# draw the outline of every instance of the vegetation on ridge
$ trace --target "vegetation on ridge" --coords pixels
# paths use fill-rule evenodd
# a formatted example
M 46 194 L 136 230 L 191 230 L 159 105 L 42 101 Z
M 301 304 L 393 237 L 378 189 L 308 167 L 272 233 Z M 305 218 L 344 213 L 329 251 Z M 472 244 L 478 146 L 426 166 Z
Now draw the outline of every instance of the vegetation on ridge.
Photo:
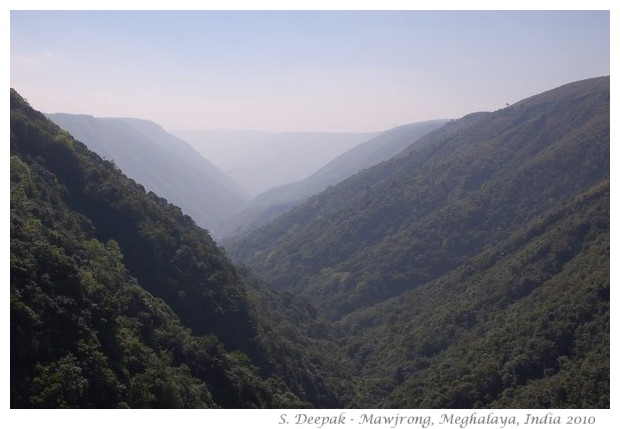
M 260 334 L 271 316 L 259 314 L 260 305 L 250 301 L 245 281 L 207 234 L 178 209 L 121 174 L 112 162 L 104 161 L 29 106 L 16 92 L 11 91 L 11 402 L 12 407 L 293 407 L 339 405 L 338 401 L 303 356 L 286 357 L 287 352 L 300 354 L 296 348 L 280 346 L 284 338 L 264 338 Z M 276 374 L 274 361 L 282 357 L 282 375 Z M 282 356 L 264 354 L 271 348 L 281 348 Z M 294 340 L 299 333 L 289 329 L 287 341 Z M 289 390 L 288 382 L 297 386 Z
M 473 114 L 434 131 L 395 158 L 341 182 L 231 246 L 232 255 L 250 267 L 235 267 L 206 232 L 178 209 L 124 176 L 112 162 L 104 161 L 32 108 L 11 90 L 11 407 L 218 407 L 577 408 L 610 407 L 610 336 L 609 77 L 573 83 L 528 99 L 496 112 Z
M 273 222 L 228 245 L 228 251 L 237 262 L 247 264 L 277 289 L 293 291 L 309 298 L 334 319 L 424 284 L 449 272 L 488 247 L 498 243 L 545 211 L 609 177 L 609 78 L 600 78 L 561 87 L 494 113 L 471 115 L 427 135 L 401 155 L 350 178 L 314 197 Z

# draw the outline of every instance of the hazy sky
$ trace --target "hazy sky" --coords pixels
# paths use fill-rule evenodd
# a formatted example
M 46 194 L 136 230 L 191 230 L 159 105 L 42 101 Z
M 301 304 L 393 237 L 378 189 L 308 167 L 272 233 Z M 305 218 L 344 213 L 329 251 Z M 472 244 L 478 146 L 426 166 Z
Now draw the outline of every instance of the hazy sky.
M 46 112 L 88 113 L 97 116 L 129 116 L 153 120 L 168 129 L 256 129 L 270 131 L 378 131 L 400 124 L 436 118 L 457 118 L 474 111 L 495 110 L 534 94 L 576 80 L 610 74 L 610 16 L 608 11 L 502 11 L 490 12 L 468 11 L 341 11 L 116 11 L 12 11 L 10 15 L 11 85 L 37 109 Z

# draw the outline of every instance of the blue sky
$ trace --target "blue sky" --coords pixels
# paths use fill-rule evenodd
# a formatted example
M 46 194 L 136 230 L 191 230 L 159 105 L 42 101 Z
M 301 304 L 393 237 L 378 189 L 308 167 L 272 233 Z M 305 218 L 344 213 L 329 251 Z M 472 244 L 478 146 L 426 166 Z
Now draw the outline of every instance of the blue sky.
M 436 118 L 457 118 L 474 111 L 494 110 L 534 94 L 576 80 L 610 74 L 610 16 L 608 11 L 435 11 L 159 11 L 12 11 L 10 17 L 11 85 L 37 109 L 46 112 L 88 113 L 97 116 L 127 116 L 151 119 L 169 130 L 234 128 L 273 131 L 378 131 L 400 124 Z

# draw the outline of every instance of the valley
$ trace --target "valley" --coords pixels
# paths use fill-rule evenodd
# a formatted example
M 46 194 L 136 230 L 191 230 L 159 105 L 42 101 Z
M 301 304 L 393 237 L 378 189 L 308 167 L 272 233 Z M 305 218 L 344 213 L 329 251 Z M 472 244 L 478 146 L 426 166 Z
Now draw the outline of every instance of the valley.
M 606 76 L 564 84 L 492 112 L 475 112 L 458 119 L 416 122 L 377 133 L 353 135 L 296 179 L 269 190 L 266 181 L 249 190 L 185 142 L 151 121 L 58 114 L 44 115 L 11 89 L 11 408 L 506 408 L 610 408 L 610 78 Z

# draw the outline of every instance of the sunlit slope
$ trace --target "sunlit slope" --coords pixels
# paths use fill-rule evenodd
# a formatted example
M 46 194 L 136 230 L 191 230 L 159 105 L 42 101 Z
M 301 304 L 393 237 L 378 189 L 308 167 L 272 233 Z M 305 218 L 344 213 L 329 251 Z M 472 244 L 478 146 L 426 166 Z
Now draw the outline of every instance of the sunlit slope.
M 458 267 L 473 256 L 498 243 L 542 213 L 609 177 L 609 77 L 604 77 L 569 84 L 530 98 L 493 113 L 474 114 L 450 123 L 427 136 L 395 158 L 348 179 L 314 197 L 277 220 L 231 244 L 228 249 L 236 260 L 250 265 L 277 289 L 295 291 L 310 298 L 333 317 L 338 317 L 427 283 Z
M 391 158 L 418 140 L 424 135 L 443 125 L 447 121 L 441 120 L 437 120 L 405 125 L 386 131 L 371 139 L 349 150 L 336 158 L 305 179 L 300 181 L 281 186 L 258 195 L 243 212 L 226 221 L 219 229 L 219 233 L 229 241 L 234 237 L 239 237 L 246 233 L 266 224 L 295 206 L 305 201 L 313 195 L 363 170 Z

